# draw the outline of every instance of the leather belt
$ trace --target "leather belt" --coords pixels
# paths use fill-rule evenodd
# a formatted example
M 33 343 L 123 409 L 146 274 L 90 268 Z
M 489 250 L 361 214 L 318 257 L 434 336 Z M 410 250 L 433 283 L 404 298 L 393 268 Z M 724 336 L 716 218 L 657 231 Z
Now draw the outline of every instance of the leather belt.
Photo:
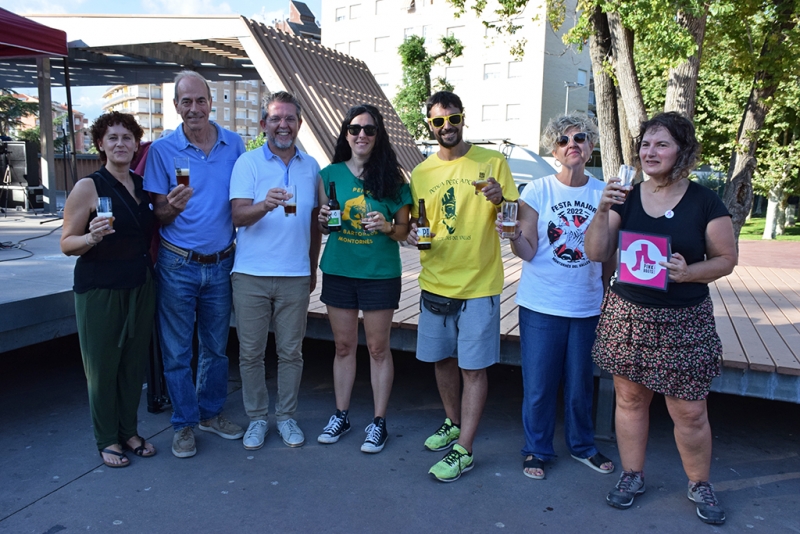
M 201 254 L 194 251 L 183 249 L 161 238 L 161 246 L 182 257 L 188 261 L 192 261 L 203 264 L 215 264 L 231 256 L 235 250 L 235 243 L 233 243 L 223 251 L 211 254 Z

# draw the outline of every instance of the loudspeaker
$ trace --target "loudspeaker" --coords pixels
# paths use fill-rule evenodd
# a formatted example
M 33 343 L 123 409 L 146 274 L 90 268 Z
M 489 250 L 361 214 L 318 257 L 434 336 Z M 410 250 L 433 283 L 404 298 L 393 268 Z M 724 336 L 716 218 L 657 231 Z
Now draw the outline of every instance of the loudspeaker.
M 6 161 L 11 170 L 11 180 L 10 185 L 35 186 L 40 186 L 39 171 L 38 152 L 34 143 L 29 141 L 7 141 L 2 143 L 2 147 L 0 147 L 0 179 L 5 176 L 6 168 Z

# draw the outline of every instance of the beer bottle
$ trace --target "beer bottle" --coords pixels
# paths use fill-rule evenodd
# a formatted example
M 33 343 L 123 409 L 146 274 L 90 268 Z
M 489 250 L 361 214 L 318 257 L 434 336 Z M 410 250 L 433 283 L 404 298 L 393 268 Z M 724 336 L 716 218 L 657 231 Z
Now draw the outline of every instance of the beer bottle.
M 426 215 L 425 203 L 424 199 L 419 199 L 419 216 L 417 224 L 418 244 L 417 246 L 419 250 L 429 250 L 431 247 L 431 239 L 430 224 Z
M 336 232 L 341 231 L 341 216 L 340 205 L 336 197 L 335 182 L 330 182 L 329 190 L 329 198 L 328 205 L 330 209 L 329 221 L 328 222 L 328 227 L 331 232 Z

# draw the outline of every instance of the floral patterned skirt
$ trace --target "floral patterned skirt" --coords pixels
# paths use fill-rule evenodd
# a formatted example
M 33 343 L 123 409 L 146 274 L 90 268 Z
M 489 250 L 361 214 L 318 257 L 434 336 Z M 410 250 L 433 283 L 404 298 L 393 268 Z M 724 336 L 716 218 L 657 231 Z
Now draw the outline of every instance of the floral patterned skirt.
M 609 290 L 605 295 L 592 354 L 594 362 L 602 369 L 612 374 L 622 376 L 655 392 L 687 400 L 701 400 L 707 398 L 712 379 L 720 374 L 722 347 L 721 341 L 716 331 L 712 303 L 710 296 L 698 305 L 684 308 L 661 308 L 643 307 L 626 300 Z

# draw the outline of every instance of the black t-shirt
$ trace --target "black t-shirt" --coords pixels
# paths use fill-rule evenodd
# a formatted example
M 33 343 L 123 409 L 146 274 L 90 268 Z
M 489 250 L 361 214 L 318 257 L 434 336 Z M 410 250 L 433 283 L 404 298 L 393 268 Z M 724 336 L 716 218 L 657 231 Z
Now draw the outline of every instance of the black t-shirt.
M 705 260 L 706 246 L 706 227 L 711 220 L 730 215 L 728 211 L 716 193 L 694 182 L 690 181 L 686 192 L 673 210 L 673 217 L 667 218 L 664 214 L 654 219 L 644 211 L 641 200 L 641 184 L 636 185 L 623 205 L 614 205 L 611 209 L 620 214 L 621 218 L 620 230 L 666 235 L 671 236 L 671 251 L 682 254 L 688 265 Z M 677 283 L 669 282 L 666 292 L 628 284 L 614 283 L 611 290 L 621 297 L 636 304 L 647 307 L 690 307 L 701 303 L 709 293 L 707 284 L 699 283 Z
M 103 240 L 76 260 L 74 275 L 74 292 L 81 294 L 93 289 L 128 289 L 138 287 L 145 283 L 147 270 L 150 268 L 149 249 L 154 221 L 154 216 L 147 193 L 143 190 L 141 177 L 131 172 L 138 204 L 130 194 L 125 186 L 116 179 L 104 167 L 89 177 L 94 181 L 98 197 L 111 197 L 114 219 L 113 226 L 115 233 L 104 236 Z M 85 232 L 89 232 L 88 223 L 97 216 L 96 210 L 91 211 Z

